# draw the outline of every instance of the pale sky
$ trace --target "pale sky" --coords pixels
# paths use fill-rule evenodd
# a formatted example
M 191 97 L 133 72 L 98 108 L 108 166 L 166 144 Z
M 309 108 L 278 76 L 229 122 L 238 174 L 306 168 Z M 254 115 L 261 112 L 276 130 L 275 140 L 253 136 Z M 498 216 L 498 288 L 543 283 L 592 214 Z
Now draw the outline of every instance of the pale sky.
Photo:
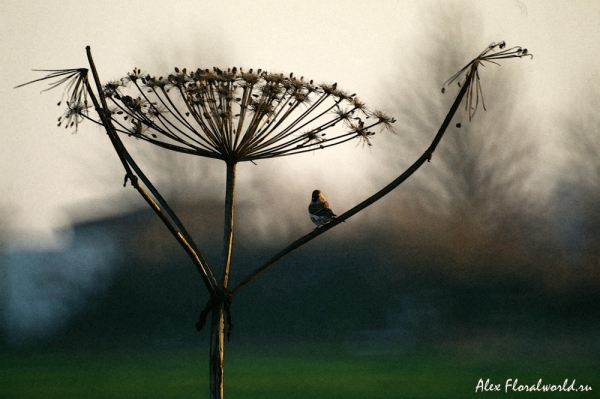
M 61 95 L 60 88 L 40 95 L 45 83 L 12 89 L 17 85 L 43 76 L 30 70 L 87 67 L 85 47 L 90 44 L 100 76 L 104 81 L 124 76 L 136 66 L 155 75 L 168 74 L 176 66 L 190 69 L 237 66 L 301 75 L 319 82 L 338 82 L 338 86 L 355 93 L 372 108 L 386 109 L 384 92 L 395 90 L 388 84 L 402 62 L 419 63 L 418 52 L 428 31 L 446 28 L 428 26 L 427 13 L 453 6 L 472 10 L 477 17 L 472 21 L 474 43 L 463 43 L 475 56 L 491 42 L 505 40 L 508 46 L 526 46 L 535 58 L 530 61 L 517 60 L 506 72 L 520 70 L 524 117 L 539 125 L 539 144 L 550 160 L 546 167 L 558 166 L 560 146 L 554 141 L 559 133 L 556 119 L 576 105 L 579 88 L 598 84 L 598 60 L 600 52 L 600 4 L 597 0 L 559 1 L 540 0 L 430 1 L 387 0 L 235 1 L 90 1 L 23 0 L 0 2 L 0 107 L 6 121 L 0 126 L 0 216 L 20 238 L 9 238 L 14 247 L 53 245 L 52 232 L 70 224 L 75 205 L 116 214 L 122 201 L 142 205 L 134 190 L 121 188 L 124 173 L 105 135 L 95 126 L 84 122 L 77 134 L 55 126 L 64 109 L 55 106 Z M 363 176 L 354 163 L 378 157 L 376 142 L 374 148 L 350 159 L 341 152 L 335 165 L 346 172 L 336 171 L 315 154 L 308 166 L 292 159 L 266 170 L 290 174 L 298 192 L 310 193 L 316 184 L 328 181 L 333 190 Z M 353 205 L 355 197 L 339 206 Z M 427 82 L 436 88 L 444 82 Z M 24 239 L 34 237 L 35 244 Z

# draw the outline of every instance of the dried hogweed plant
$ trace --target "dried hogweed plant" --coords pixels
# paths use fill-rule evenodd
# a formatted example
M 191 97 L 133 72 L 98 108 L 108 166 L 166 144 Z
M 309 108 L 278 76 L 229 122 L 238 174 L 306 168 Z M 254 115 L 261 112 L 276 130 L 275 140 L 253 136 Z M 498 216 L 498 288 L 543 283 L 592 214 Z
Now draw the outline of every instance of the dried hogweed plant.
M 235 294 L 281 258 L 359 212 L 383 197 L 403 182 L 431 157 L 463 99 L 470 121 L 481 102 L 485 110 L 478 68 L 485 62 L 497 64 L 498 59 L 529 57 L 527 50 L 519 47 L 505 49 L 505 43 L 492 44 L 444 84 L 443 93 L 448 85 L 458 81 L 460 89 L 446 117 L 428 149 L 412 165 L 389 184 L 365 200 L 336 218 L 336 223 L 328 223 L 301 237 L 271 257 L 233 287 L 229 286 L 234 227 L 236 165 L 241 162 L 286 156 L 324 149 L 356 139 L 369 146 L 377 128 L 393 131 L 394 119 L 380 111 L 370 111 L 356 96 L 337 88 L 337 84 L 319 84 L 289 75 L 242 68 L 189 70 L 175 68 L 174 73 L 164 77 L 151 76 L 136 68 L 125 77 L 102 84 L 95 67 L 89 46 L 86 51 L 90 68 L 45 71 L 49 75 L 28 83 L 50 80 L 50 89 L 64 85 L 63 99 L 67 108 L 58 125 L 76 129 L 84 119 L 103 126 L 125 169 L 125 186 L 128 180 L 151 207 L 190 257 L 199 272 L 209 294 L 209 299 L 195 327 L 201 331 L 211 314 L 210 355 L 210 398 L 222 398 L 224 394 L 224 356 L 225 336 L 230 337 L 232 325 L 231 304 Z M 223 160 L 226 164 L 225 220 L 221 272 L 218 278 L 177 216 L 136 163 L 123 144 L 122 137 L 131 137 L 177 152 Z M 95 90 L 88 78 L 91 69 Z

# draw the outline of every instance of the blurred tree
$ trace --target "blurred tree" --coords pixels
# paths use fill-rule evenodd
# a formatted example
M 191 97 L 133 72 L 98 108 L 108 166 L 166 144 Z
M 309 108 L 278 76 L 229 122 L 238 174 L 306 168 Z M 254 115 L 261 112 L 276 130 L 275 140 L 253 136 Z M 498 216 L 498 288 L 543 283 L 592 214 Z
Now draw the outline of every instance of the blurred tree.
M 394 235 L 403 237 L 401 247 L 408 248 L 419 257 L 426 257 L 430 262 L 420 262 L 414 267 L 434 267 L 452 281 L 472 282 L 482 278 L 507 278 L 530 279 L 538 274 L 548 245 L 548 205 L 540 198 L 534 178 L 537 154 L 535 143 L 528 124 L 519 120 L 515 112 L 517 101 L 518 76 L 494 76 L 494 86 L 482 82 L 481 104 L 494 104 L 484 118 L 476 118 L 469 124 L 470 112 L 466 108 L 458 125 L 452 128 L 436 154 L 435 161 L 420 170 L 420 177 L 411 180 L 401 195 L 401 205 L 396 205 L 398 221 L 390 226 L 401 230 Z M 418 82 L 442 82 L 447 79 L 446 65 L 456 64 L 467 53 L 460 44 L 475 41 L 463 28 L 462 20 L 478 18 L 462 8 L 449 9 L 444 12 L 429 13 L 423 18 L 432 28 L 421 45 L 420 62 L 402 64 L 419 70 L 399 71 L 401 76 L 417 76 Z M 441 118 L 439 97 L 422 94 L 435 89 L 425 86 L 394 91 L 402 96 L 392 96 L 401 126 L 397 129 L 409 143 L 404 148 L 405 154 L 410 154 L 427 145 L 427 137 L 423 134 L 435 128 L 435 121 Z M 387 164 L 402 164 L 403 159 L 391 153 Z M 496 74 L 496 68 L 484 68 L 480 75 Z M 437 26 L 447 27 L 442 33 Z
M 555 199 L 555 214 L 557 227 L 560 232 L 562 248 L 569 269 L 563 271 L 562 277 L 569 285 L 573 285 L 581 291 L 597 292 L 600 285 L 600 138 L 598 132 L 600 128 L 600 119 L 598 112 L 600 94 L 594 86 L 590 85 L 579 89 L 578 94 L 586 101 L 577 101 L 577 112 L 570 112 L 565 119 L 561 140 L 566 150 L 566 162 L 565 172 L 558 184 Z

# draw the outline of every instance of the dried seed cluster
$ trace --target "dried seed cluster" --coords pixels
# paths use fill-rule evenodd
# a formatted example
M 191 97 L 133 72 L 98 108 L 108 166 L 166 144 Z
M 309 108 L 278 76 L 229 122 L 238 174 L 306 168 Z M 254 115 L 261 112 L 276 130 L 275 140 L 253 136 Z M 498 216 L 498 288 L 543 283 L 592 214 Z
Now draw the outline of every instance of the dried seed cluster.
M 375 134 L 372 130 L 376 125 L 393 132 L 394 119 L 379 111 L 369 111 L 357 97 L 337 88 L 337 84 L 316 84 L 303 78 L 251 69 L 247 71 L 236 67 L 225 70 L 217 68 L 191 71 L 175 68 L 174 73 L 162 78 L 144 74 L 136 68 L 124 78 L 106 83 L 103 87 L 103 93 L 110 105 L 113 123 L 118 131 L 176 151 L 239 162 L 295 154 L 333 146 L 355 138 L 371 146 L 370 138 Z

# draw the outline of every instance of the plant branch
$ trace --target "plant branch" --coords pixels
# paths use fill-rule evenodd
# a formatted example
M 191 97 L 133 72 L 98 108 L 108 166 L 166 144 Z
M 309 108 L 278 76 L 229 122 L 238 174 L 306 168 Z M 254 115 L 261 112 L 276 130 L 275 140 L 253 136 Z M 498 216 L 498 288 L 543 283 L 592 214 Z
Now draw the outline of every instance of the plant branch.
M 329 230 L 372 204 L 385 196 L 401 184 L 426 162 L 431 160 L 432 155 L 447 129 L 461 102 L 468 90 L 471 82 L 470 75 L 477 70 L 473 69 L 469 73 L 466 80 L 457 96 L 439 130 L 428 149 L 404 172 L 394 180 L 382 189 L 370 197 L 336 218 L 335 221 L 318 228 L 293 242 L 251 273 L 234 288 L 230 290 L 231 294 L 235 294 L 259 275 L 282 258 L 296 249 Z
M 133 187 L 138 191 L 159 217 L 188 254 L 196 266 L 207 288 L 212 296 L 216 296 L 218 287 L 216 280 L 203 256 L 179 220 L 171 209 L 131 157 L 118 136 L 111 120 L 110 115 L 107 111 L 106 101 L 103 95 L 102 88 L 93 60 L 90 47 L 87 45 L 86 49 L 90 66 L 97 88 L 102 105 L 99 104 L 87 80 L 88 91 L 108 135 L 126 171 L 126 176 L 131 182 Z M 150 191 L 156 200 L 153 199 L 139 183 L 137 177 L 139 177 Z M 136 172 L 137 176 L 133 173 L 132 169 Z

